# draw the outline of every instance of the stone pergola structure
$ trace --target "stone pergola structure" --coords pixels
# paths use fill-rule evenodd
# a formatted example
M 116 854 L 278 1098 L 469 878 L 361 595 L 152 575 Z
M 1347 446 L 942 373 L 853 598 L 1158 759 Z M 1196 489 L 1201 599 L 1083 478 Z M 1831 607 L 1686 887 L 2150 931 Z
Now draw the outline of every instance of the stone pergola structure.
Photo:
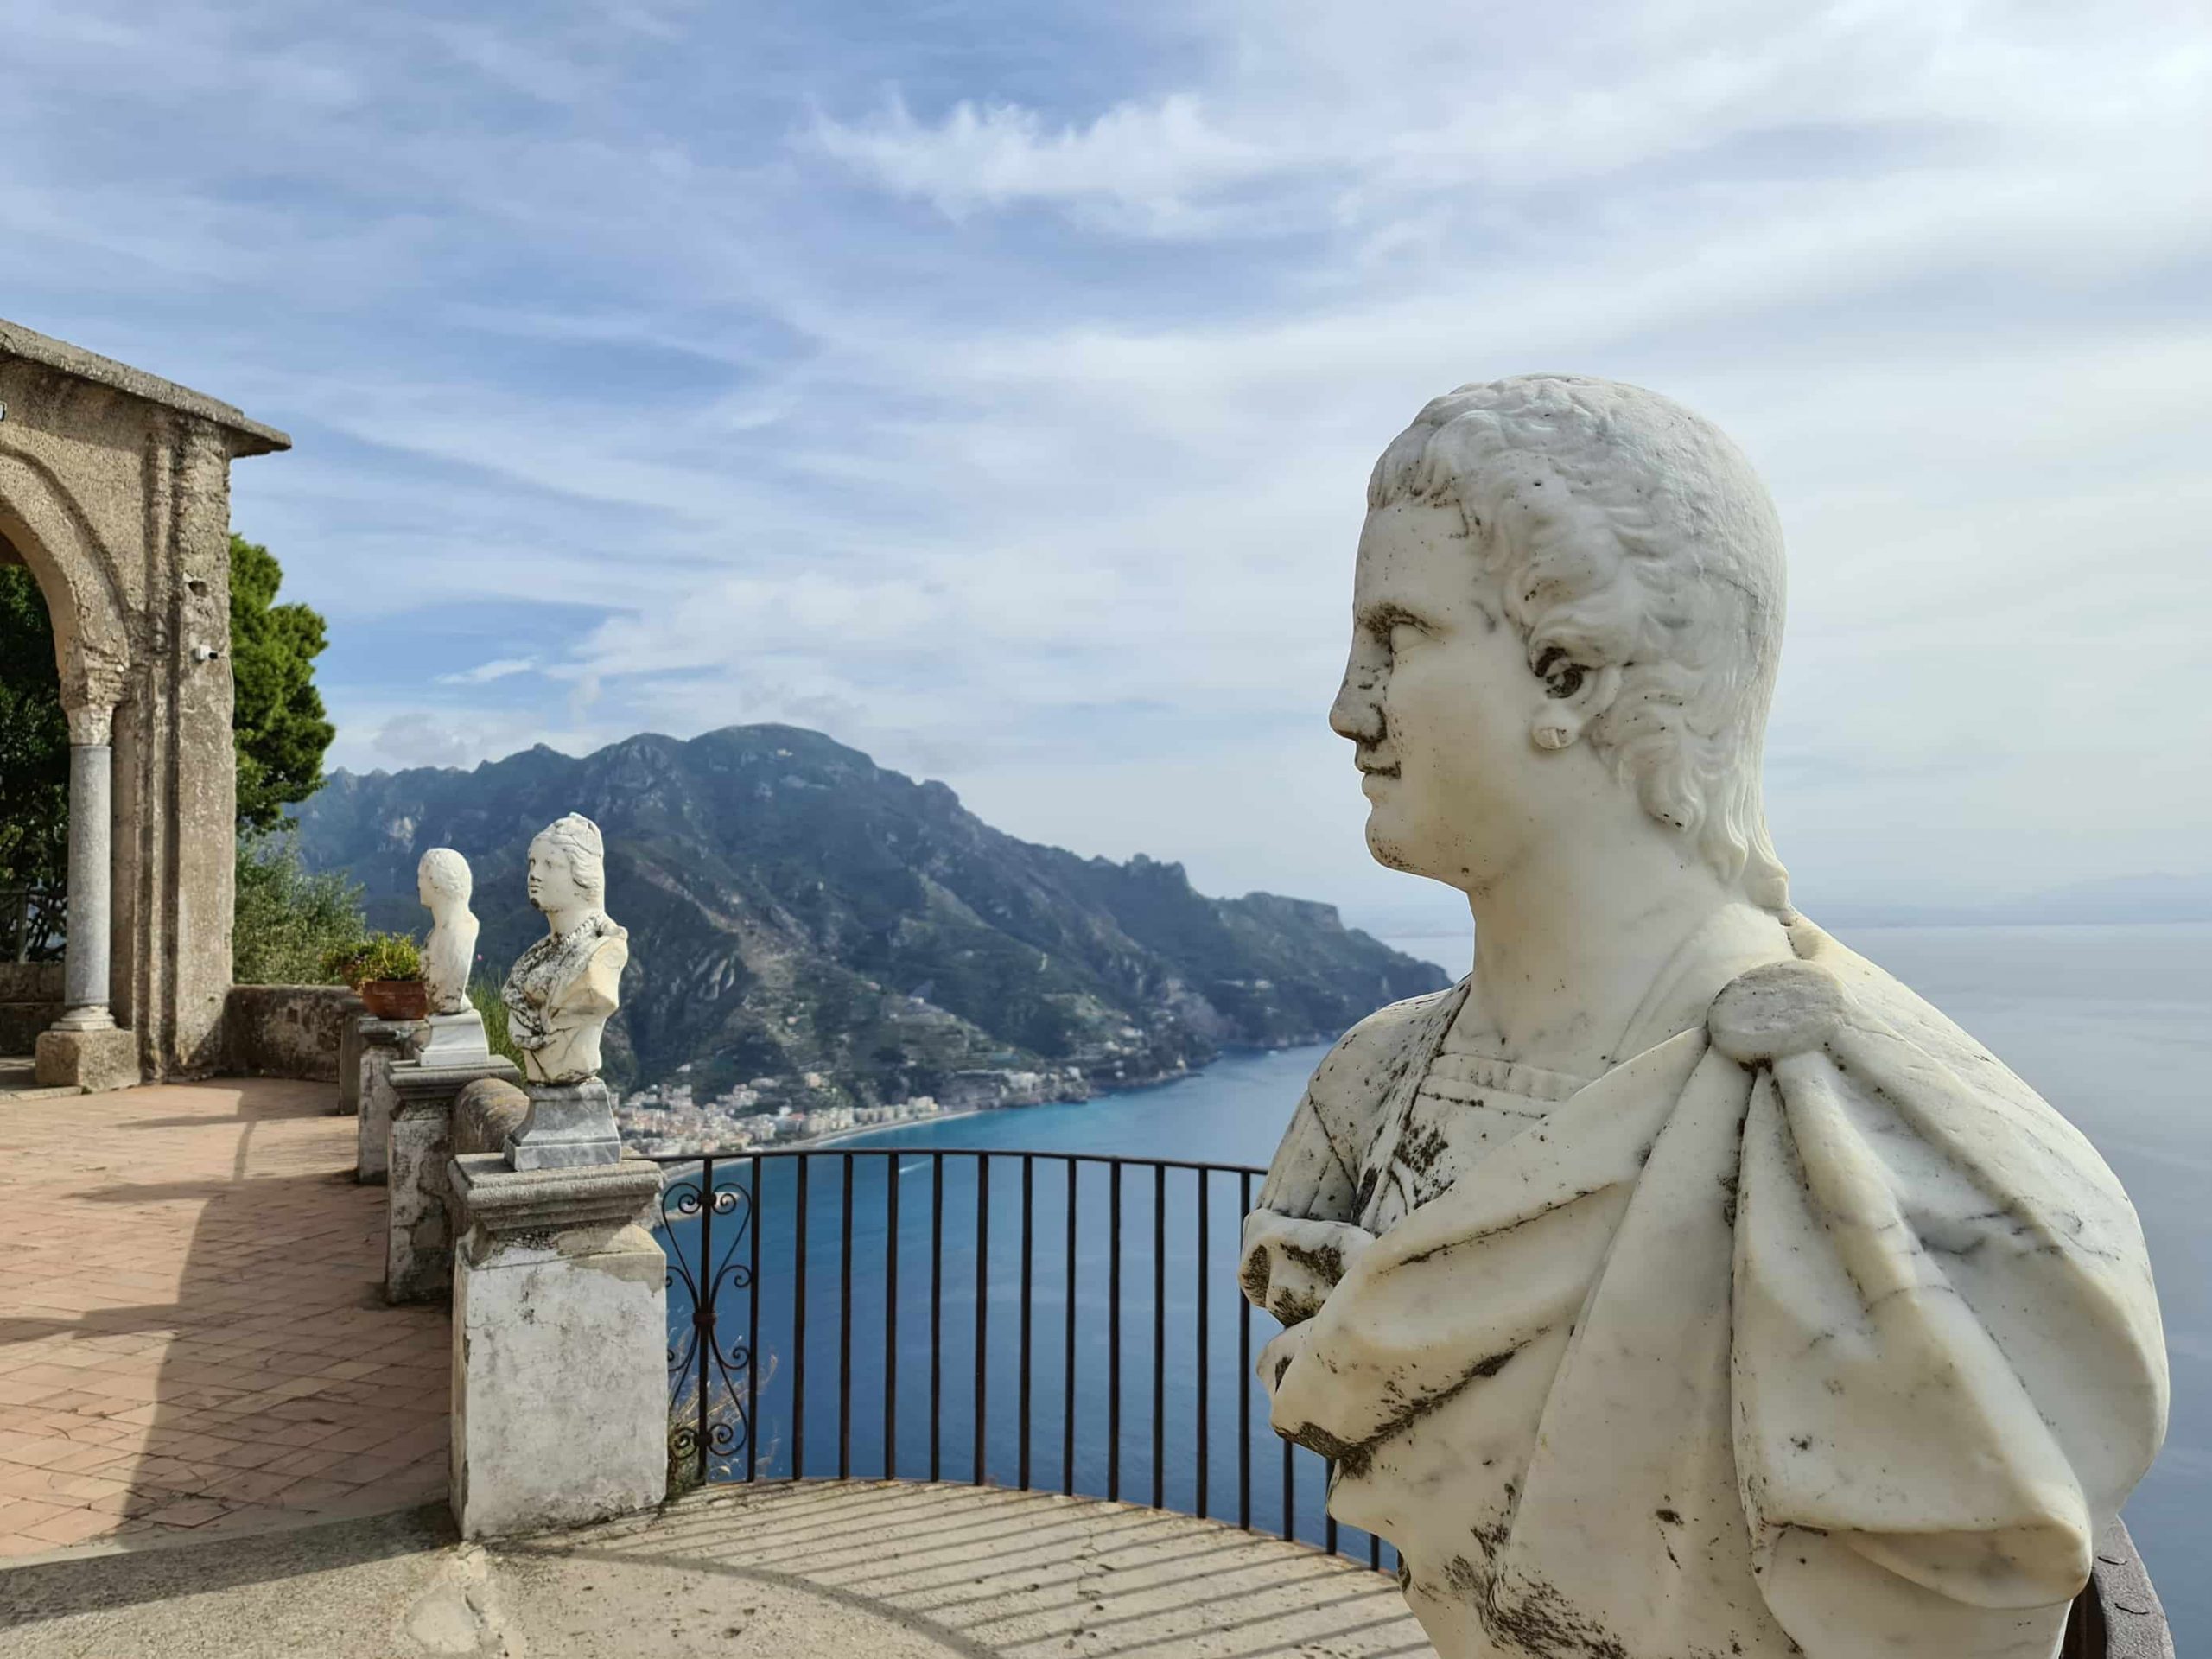
M 35 575 L 50 612 L 70 741 L 69 906 L 61 1014 L 37 1039 L 38 1082 L 92 1090 L 207 1072 L 220 1061 L 223 1013 L 231 982 L 236 797 L 227 556 L 229 466 L 233 458 L 289 449 L 288 436 L 211 397 L 0 320 L 0 561 L 21 560 Z

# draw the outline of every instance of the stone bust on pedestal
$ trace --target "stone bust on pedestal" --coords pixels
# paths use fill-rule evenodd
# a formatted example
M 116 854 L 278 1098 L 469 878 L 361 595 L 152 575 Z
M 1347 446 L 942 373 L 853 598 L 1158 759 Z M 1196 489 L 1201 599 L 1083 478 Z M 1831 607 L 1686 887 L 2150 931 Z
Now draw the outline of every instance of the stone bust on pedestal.
M 453 1014 L 470 1009 L 468 988 L 474 968 L 480 924 L 470 907 L 474 880 L 465 857 L 450 848 L 434 848 L 426 852 L 418 863 L 418 899 L 432 912 L 433 925 L 423 950 L 423 972 L 432 1014 Z
M 450 848 L 433 848 L 418 861 L 418 899 L 432 913 L 433 924 L 423 950 L 423 972 L 429 1007 L 427 1039 L 419 1058 L 426 1066 L 480 1065 L 490 1059 L 480 1017 L 468 998 L 480 925 L 470 906 L 474 880 L 465 857 Z
M 512 1039 L 522 1053 L 532 1107 L 530 1117 L 508 1143 L 518 1169 L 563 1163 L 613 1161 L 620 1154 L 613 1128 L 611 1093 L 599 1077 L 603 1027 L 620 1005 L 620 978 L 628 959 L 627 934 L 605 912 L 604 845 L 599 828 L 589 819 L 572 812 L 539 833 L 528 849 L 528 880 L 531 902 L 547 917 L 549 932 L 517 959 L 502 991 Z
M 2099 1538 L 2161 1444 L 2168 1389 L 2157 1304 L 2138 1219 L 2086 1138 L 1938 1010 L 1796 913 L 1763 817 L 1760 753 L 1783 628 L 1783 561 L 1777 515 L 1743 455 L 1709 423 L 1650 391 L 1579 377 L 1534 376 L 1463 388 L 1431 404 L 1376 466 L 1354 582 L 1354 642 L 1331 722 L 1354 747 L 1376 859 L 1463 890 L 1477 925 L 1473 972 L 1454 988 L 1376 1013 L 1335 1046 L 1300 1100 L 1244 1232 L 1243 1288 L 1287 1326 L 1261 1357 L 1275 1428 L 1336 1461 L 1330 1511 L 1399 1548 L 1408 1598 L 1443 1658 L 2051 1659 Z

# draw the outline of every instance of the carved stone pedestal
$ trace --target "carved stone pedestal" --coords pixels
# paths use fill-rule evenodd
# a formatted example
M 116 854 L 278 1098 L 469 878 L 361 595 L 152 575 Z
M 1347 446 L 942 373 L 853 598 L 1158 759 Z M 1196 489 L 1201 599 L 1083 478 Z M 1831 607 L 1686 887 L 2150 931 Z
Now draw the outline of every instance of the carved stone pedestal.
M 424 1066 L 450 1067 L 480 1064 L 491 1058 L 480 1014 L 472 1007 L 456 1014 L 431 1014 L 423 1026 L 424 1034 L 417 1057 Z
M 388 1216 L 386 1300 L 396 1303 L 446 1300 L 451 1296 L 454 1230 L 447 1168 L 454 1153 L 452 1119 L 455 1100 L 467 1084 L 488 1077 L 516 1084 L 520 1075 L 512 1063 L 488 1055 L 461 1065 L 430 1065 L 431 1046 L 423 1060 L 398 1062 L 387 1074 L 394 1098 L 387 1144 Z
M 363 1184 L 382 1184 L 386 1181 L 391 1122 L 397 1098 L 391 1078 L 395 1067 L 413 1058 L 420 1041 L 422 1022 L 375 1021 L 392 1033 L 387 1041 L 380 1032 L 374 1041 L 365 1032 L 357 1126 L 357 1179 Z
M 645 1224 L 658 1205 L 659 1167 L 641 1160 L 518 1172 L 496 1154 L 454 1159 L 448 1175 L 467 1229 L 456 1249 L 454 1275 L 451 1503 L 463 1537 L 478 1538 L 574 1526 L 658 1504 L 666 1494 L 665 1258 Z
M 615 1163 L 621 1156 L 620 1135 L 613 1113 L 613 1093 L 604 1082 L 596 1077 L 569 1084 L 530 1084 L 530 1112 L 520 1127 L 508 1138 L 504 1150 L 510 1163 L 517 1170 L 572 1167 Z
M 413 1022 L 387 1021 L 359 1011 L 348 1020 L 340 1031 L 338 1115 L 356 1116 L 359 1110 L 368 1055 L 377 1050 L 410 1043 L 418 1027 Z

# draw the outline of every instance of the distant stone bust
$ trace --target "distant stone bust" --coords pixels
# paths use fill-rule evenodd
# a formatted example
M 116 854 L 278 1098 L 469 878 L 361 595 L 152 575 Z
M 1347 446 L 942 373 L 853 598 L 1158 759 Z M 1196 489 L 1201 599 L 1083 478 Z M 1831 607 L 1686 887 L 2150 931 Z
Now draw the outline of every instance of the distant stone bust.
M 1335 1046 L 1300 1100 L 1244 1232 L 1243 1288 L 1287 1326 L 1261 1357 L 1276 1429 L 1336 1460 L 1331 1513 L 1398 1546 L 1409 1601 L 1443 1658 L 2051 1659 L 2096 1542 L 2162 1442 L 2168 1383 L 2155 1294 L 2136 1215 L 2087 1139 L 1942 1014 L 1796 913 L 1764 820 L 1759 758 L 1783 621 L 1783 538 L 1771 502 L 1740 453 L 1709 423 L 1649 391 L 1577 377 L 1534 376 L 1462 388 L 1430 404 L 1374 468 L 1354 584 L 1353 645 L 1331 721 L 1355 747 L 1376 858 L 1464 890 L 1476 921 L 1474 971 L 1457 986 L 1372 1014 Z
M 569 814 L 539 833 L 529 849 L 528 879 L 531 900 L 548 918 L 549 932 L 517 959 L 503 989 L 512 1039 L 524 1054 L 525 1079 L 533 1084 L 573 1084 L 596 1077 L 601 1067 L 601 1041 L 605 1024 L 619 1006 L 620 977 L 628 958 L 627 933 L 605 912 L 604 847 L 597 825 L 582 815 Z
M 432 913 L 433 923 L 423 952 L 423 972 L 432 1014 L 457 1014 L 471 1011 L 468 987 L 473 974 L 480 924 L 469 907 L 474 880 L 464 856 L 448 848 L 431 848 L 418 862 L 418 899 Z

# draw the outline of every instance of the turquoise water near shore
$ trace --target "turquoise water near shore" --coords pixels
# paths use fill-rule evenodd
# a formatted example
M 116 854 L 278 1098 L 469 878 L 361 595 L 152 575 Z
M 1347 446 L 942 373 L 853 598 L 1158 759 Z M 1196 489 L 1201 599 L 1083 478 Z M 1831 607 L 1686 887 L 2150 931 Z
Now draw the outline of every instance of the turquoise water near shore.
M 2159 1285 L 2174 1383 L 2173 1421 L 2164 1454 L 2129 1503 L 2126 1515 L 2167 1607 L 2178 1653 L 2202 1651 L 2212 1639 L 2212 1580 L 2202 1570 L 2212 1555 L 2212 924 L 1838 929 L 1846 941 L 1919 990 L 1989 1046 L 2086 1132 L 2126 1183 L 2141 1214 Z M 850 1142 L 855 1147 L 951 1147 L 1108 1154 L 1264 1165 L 1307 1077 L 1324 1049 L 1230 1055 L 1187 1079 L 1084 1103 L 1009 1110 L 942 1125 L 906 1125 Z M 1437 959 L 1464 963 L 1465 949 L 1435 940 Z

